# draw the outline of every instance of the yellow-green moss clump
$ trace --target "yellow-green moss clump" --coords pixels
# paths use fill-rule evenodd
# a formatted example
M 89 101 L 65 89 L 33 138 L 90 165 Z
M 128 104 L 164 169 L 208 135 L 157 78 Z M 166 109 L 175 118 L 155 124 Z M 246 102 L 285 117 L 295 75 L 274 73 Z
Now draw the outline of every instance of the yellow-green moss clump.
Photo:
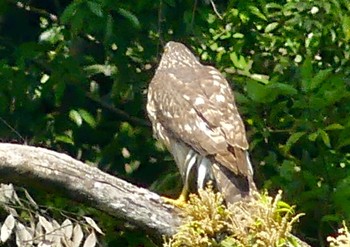
M 236 203 L 227 207 L 223 203 L 223 199 L 220 193 L 214 193 L 209 185 L 208 189 L 199 191 L 199 195 L 191 195 L 188 204 L 183 213 L 185 218 L 184 222 L 177 233 L 171 238 L 166 240 L 163 247 L 205 247 L 209 246 L 220 247 L 245 247 L 249 246 L 256 247 L 291 246 L 301 246 L 296 239 L 290 234 L 293 224 L 302 214 L 295 215 L 294 208 L 281 201 L 281 191 L 274 199 L 266 195 L 254 195 L 254 198 Z

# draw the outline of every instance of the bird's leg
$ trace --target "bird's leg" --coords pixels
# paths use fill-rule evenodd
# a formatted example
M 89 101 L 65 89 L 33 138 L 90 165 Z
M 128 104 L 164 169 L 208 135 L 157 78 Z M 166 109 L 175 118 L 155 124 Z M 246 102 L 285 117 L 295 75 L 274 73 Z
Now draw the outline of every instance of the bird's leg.
M 177 199 L 173 199 L 165 197 L 162 197 L 163 200 L 167 203 L 175 206 L 181 208 L 185 207 L 187 203 L 186 204 L 188 193 L 188 186 L 186 182 L 185 185 L 183 187 L 182 191 L 180 195 Z

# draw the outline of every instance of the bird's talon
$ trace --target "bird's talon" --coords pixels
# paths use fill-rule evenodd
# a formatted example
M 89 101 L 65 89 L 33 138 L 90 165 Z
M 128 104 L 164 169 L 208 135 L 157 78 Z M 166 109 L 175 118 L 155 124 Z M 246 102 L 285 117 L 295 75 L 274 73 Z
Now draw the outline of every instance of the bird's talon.
M 173 199 L 165 197 L 161 197 L 165 203 L 170 204 L 179 208 L 184 208 L 186 205 L 187 204 L 185 199 L 180 196 L 178 199 Z

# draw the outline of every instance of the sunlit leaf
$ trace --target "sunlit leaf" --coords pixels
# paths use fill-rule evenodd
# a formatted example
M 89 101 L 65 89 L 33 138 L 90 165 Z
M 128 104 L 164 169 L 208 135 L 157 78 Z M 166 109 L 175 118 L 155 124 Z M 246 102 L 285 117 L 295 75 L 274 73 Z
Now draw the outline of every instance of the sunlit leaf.
M 286 143 L 285 148 L 284 147 L 285 152 L 289 152 L 290 148 L 303 136 L 307 133 L 305 132 L 301 131 L 303 132 L 296 132 L 291 135 L 288 139 Z
M 327 147 L 331 147 L 329 135 L 323 130 L 321 129 L 319 129 L 319 132 L 323 142 Z
M 42 225 L 46 232 L 47 233 L 51 233 L 54 229 L 53 224 L 50 222 L 44 217 L 40 215 L 39 216 L 39 221 L 41 225 Z
M 83 239 L 83 232 L 80 225 L 78 224 L 77 223 L 74 227 L 73 232 L 73 237 L 72 241 L 73 243 L 73 247 L 79 247 Z
M 84 217 L 84 218 L 89 225 L 93 228 L 99 233 L 103 235 L 105 234 L 103 232 L 92 218 L 85 216 Z
M 64 40 L 64 36 L 62 33 L 63 27 L 56 27 L 56 26 L 44 31 L 39 37 L 39 41 L 42 42 L 48 42 L 52 44 L 54 44 L 60 41 Z
M 335 124 L 331 124 L 324 128 L 324 130 L 339 130 L 344 129 L 344 126 L 338 123 L 333 123 Z
M 5 243 L 11 235 L 13 231 L 15 224 L 16 221 L 12 214 L 11 214 L 7 216 L 1 227 L 0 239 L 2 243 Z
M 74 139 L 73 141 L 72 137 L 65 135 L 57 135 L 56 137 L 55 135 L 55 140 L 56 142 L 60 142 L 74 145 Z
M 61 224 L 62 230 L 64 234 L 65 238 L 70 239 L 72 237 L 73 233 L 73 224 L 69 219 L 65 219 L 63 223 Z
M 94 232 L 92 232 L 86 239 L 84 243 L 83 247 L 94 247 L 96 245 L 97 241 L 96 236 Z
M 344 35 L 345 33 L 345 40 L 348 41 L 350 40 L 350 16 L 348 15 L 349 16 L 344 16 L 342 24 Z
M 249 67 L 247 62 L 243 56 L 242 55 L 238 55 L 236 52 L 232 52 L 231 54 L 230 52 L 230 58 L 234 66 L 240 69 L 247 71 L 249 70 Z
M 265 84 L 268 84 L 269 82 L 269 76 L 260 74 L 251 74 L 250 77 L 255 80 L 261 82 Z
M 281 9 L 282 7 L 282 5 L 276 3 L 270 2 L 271 3 L 267 3 L 265 6 L 265 8 L 270 9 Z
M 71 110 L 69 113 L 69 118 L 75 122 L 77 126 L 81 126 L 83 121 L 83 120 L 81 116 L 78 111 L 74 110 Z
M 249 8 L 252 14 L 256 15 L 256 16 L 265 21 L 267 21 L 267 19 L 263 13 L 256 7 L 252 5 L 250 5 Z
M 116 73 L 117 72 L 117 68 L 113 65 L 108 64 L 104 65 L 100 64 L 92 64 L 94 65 L 90 65 L 86 67 L 85 66 L 85 71 L 87 72 L 89 76 L 95 75 L 101 73 L 105 75 L 106 76 L 110 76 Z
M 94 128 L 96 127 L 96 122 L 94 116 L 87 111 L 83 109 L 79 109 L 78 111 L 83 120 L 91 127 Z
M 16 238 L 16 242 L 17 246 L 32 246 L 33 241 L 33 237 L 28 228 L 21 223 L 19 222 L 17 222 L 16 225 L 16 232 L 15 230 Z
M 314 142 L 317 138 L 319 134 L 319 131 L 315 131 L 317 132 L 314 132 L 308 135 L 308 138 L 309 140 Z
M 279 24 L 278 22 L 274 22 L 269 24 L 265 27 L 265 33 L 267 33 L 271 32 L 277 28 Z

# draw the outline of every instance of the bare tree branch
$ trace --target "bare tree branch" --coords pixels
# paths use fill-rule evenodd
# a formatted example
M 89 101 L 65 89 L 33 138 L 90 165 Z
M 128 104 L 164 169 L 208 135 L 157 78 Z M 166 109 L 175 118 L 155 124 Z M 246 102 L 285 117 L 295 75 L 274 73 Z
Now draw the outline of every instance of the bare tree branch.
M 0 144 L 0 182 L 6 183 L 10 182 L 14 184 L 29 187 L 34 185 L 38 185 L 46 189 L 53 190 L 65 194 L 73 199 L 86 203 L 111 215 L 124 220 L 144 230 L 154 238 L 159 240 L 162 235 L 172 235 L 181 221 L 178 210 L 167 204 L 163 204 L 162 200 L 158 195 L 143 188 L 138 187 L 105 173 L 94 167 L 89 166 L 66 155 L 42 148 L 13 144 L 3 144 Z
M 161 241 L 163 235 L 170 236 L 175 233 L 182 220 L 179 210 L 167 204 L 164 204 L 160 196 L 146 189 L 137 187 L 127 182 L 105 173 L 95 167 L 90 166 L 74 159 L 67 155 L 48 150 L 44 148 L 34 147 L 16 144 L 12 144 L 0 143 L 0 183 L 12 183 L 16 185 L 28 187 L 39 187 L 44 190 L 54 190 L 56 193 L 63 194 L 75 200 L 88 204 L 117 218 L 122 219 L 131 224 L 143 230 L 157 242 Z M 299 246 L 310 246 L 295 237 L 291 236 L 298 242 Z

